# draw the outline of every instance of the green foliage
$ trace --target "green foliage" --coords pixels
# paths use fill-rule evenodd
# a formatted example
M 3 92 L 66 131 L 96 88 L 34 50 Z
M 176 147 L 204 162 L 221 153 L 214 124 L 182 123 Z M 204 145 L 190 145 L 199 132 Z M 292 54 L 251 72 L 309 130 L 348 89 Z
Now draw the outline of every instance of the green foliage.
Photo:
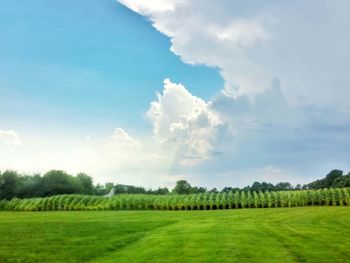
M 9 200 L 15 197 L 20 198 L 43 197 L 64 194 L 94 194 L 95 188 L 91 177 L 85 174 L 81 173 L 75 177 L 64 172 L 65 171 L 52 170 L 42 176 L 38 174 L 32 176 L 19 174 L 15 171 L 6 171 L 0 174 L 0 200 L 3 199 Z
M 259 207 L 260 200 L 259 199 L 258 193 L 255 191 L 253 193 L 253 199 L 254 207 L 257 208 Z
M 42 177 L 40 184 L 41 191 L 40 192 L 40 196 L 49 196 L 61 194 L 71 194 L 79 192 L 81 186 L 77 180 L 72 176 L 62 171 L 57 170 L 53 170 L 48 172 Z
M 283 207 L 314 206 L 343 206 L 350 205 L 350 192 L 349 188 L 330 188 L 332 189 L 267 192 L 237 192 L 221 193 L 210 192 L 188 195 L 160 195 L 138 194 L 122 194 L 109 197 L 86 195 L 58 195 L 42 198 L 36 198 L 22 199 L 14 198 L 9 201 L 4 200 L 0 201 L 0 210 L 21 211 L 58 211 L 105 210 L 196 210 L 236 208 L 260 208 Z
M 236 191 L 234 195 L 234 204 L 235 208 L 239 208 L 240 206 L 240 192 L 238 191 Z
M 173 193 L 180 194 L 190 194 L 191 192 L 191 188 L 192 188 L 190 184 L 185 180 L 180 180 L 176 182 L 176 185 L 173 191 L 175 192 Z
M 331 188 L 350 187 L 350 174 L 345 176 L 343 175 L 343 171 L 335 169 L 328 173 L 325 178 L 318 180 L 315 181 L 307 185 L 309 189 L 316 189 Z
M 247 207 L 247 201 L 246 192 L 241 192 L 240 197 L 240 204 L 241 208 L 243 208 Z
M 51 170 L 42 176 L 38 174 L 32 175 L 22 175 L 14 171 L 8 171 L 0 172 L 0 200 L 10 200 L 15 197 L 19 199 L 45 197 L 60 195 L 94 195 L 101 196 L 137 194 L 153 196 L 143 200 L 127 197 L 113 201 L 107 204 L 101 203 L 91 206 L 81 203 L 75 209 L 104 209 L 109 206 L 122 209 L 212 209 L 266 207 L 289 207 L 313 205 L 348 205 L 350 201 L 346 201 L 347 193 L 337 189 L 350 188 L 350 174 L 345 175 L 339 170 L 333 170 L 324 178 L 303 186 L 299 185 L 293 187 L 289 182 L 280 182 L 275 185 L 265 182 L 255 182 L 250 186 L 242 188 L 224 187 L 220 192 L 215 188 L 208 191 L 203 187 L 193 187 L 185 180 L 179 180 L 174 188 L 170 193 L 168 188 L 148 189 L 138 186 L 116 184 L 109 182 L 102 185 L 98 184 L 94 186 L 92 178 L 84 173 L 80 173 L 74 176 L 59 170 Z M 60 198 L 56 200 L 51 199 L 38 201 L 37 210 L 71 210 L 72 203 L 68 205 L 66 199 Z M 153 197 L 157 195 L 165 197 L 158 204 Z M 181 197 L 173 199 L 173 195 L 191 195 L 190 198 Z M 336 189 L 330 192 L 321 189 Z M 133 203 L 128 202 L 125 198 L 132 199 Z M 26 209 L 30 210 L 32 204 L 29 204 Z M 198 198 L 197 194 L 201 194 Z
M 8 200 L 16 196 L 17 196 L 19 188 L 19 175 L 14 171 L 5 171 L 4 173 L 0 174 L 0 199 L 4 199 Z

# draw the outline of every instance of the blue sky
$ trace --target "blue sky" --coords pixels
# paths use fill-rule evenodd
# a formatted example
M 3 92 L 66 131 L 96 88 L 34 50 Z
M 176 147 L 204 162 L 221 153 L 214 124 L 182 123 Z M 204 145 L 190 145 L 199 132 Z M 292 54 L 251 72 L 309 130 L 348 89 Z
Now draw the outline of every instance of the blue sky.
M 6 122 L 10 126 L 2 128 L 19 128 L 24 120 L 44 128 L 65 129 L 70 125 L 77 129 L 88 126 L 93 122 L 103 126 L 125 125 L 137 128 L 144 126 L 141 113 L 145 111 L 154 97 L 157 89 L 161 90 L 163 79 L 167 77 L 185 84 L 190 90 L 204 98 L 210 98 L 222 85 L 222 81 L 216 71 L 203 66 L 190 66 L 182 63 L 180 59 L 169 51 L 169 39 L 159 33 L 150 26 L 146 19 L 136 14 L 114 1 L 66 1 L 60 2 L 34 1 L 3 1 L 1 9 L 0 27 L 1 33 L 0 52 L 2 122 Z
M 256 180 L 261 181 L 303 183 L 325 175 L 332 168 L 349 169 L 350 139 L 350 110 L 348 104 L 350 93 L 350 55 L 348 51 L 349 35 L 345 33 L 350 23 L 346 10 L 350 7 L 348 1 L 251 1 L 161 0 L 42 1 L 5 1 L 0 5 L 0 170 L 15 169 L 24 172 L 44 172 L 50 169 L 62 169 L 72 173 L 84 171 L 93 176 L 97 182 L 109 181 L 147 186 L 171 186 L 176 180 L 184 178 L 193 183 L 214 187 L 247 185 Z

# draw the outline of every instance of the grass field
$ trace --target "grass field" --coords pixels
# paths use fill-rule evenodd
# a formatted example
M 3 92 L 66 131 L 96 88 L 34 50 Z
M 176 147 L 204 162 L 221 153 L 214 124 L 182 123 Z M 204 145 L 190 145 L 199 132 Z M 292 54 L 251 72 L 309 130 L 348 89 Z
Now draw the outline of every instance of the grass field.
M 166 262 L 350 262 L 350 207 L 305 207 L 301 208 L 251 209 L 204 211 L 98 211 L 84 212 L 0 212 L 0 262 Z

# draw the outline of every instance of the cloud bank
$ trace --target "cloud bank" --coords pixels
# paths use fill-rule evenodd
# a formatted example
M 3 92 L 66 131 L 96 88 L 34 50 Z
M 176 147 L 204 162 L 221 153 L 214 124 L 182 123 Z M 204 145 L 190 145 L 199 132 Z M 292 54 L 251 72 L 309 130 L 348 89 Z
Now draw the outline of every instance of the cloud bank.
M 156 29 L 170 38 L 171 44 L 170 50 L 181 58 L 184 62 L 192 64 L 203 64 L 219 69 L 221 75 L 225 81 L 224 94 L 235 98 L 241 95 L 254 96 L 269 88 L 272 80 L 278 78 L 284 84 L 282 88 L 289 102 L 300 105 L 315 104 L 319 106 L 336 104 L 344 106 L 348 105 L 347 99 L 350 95 L 349 82 L 350 84 L 349 65 L 350 56 L 345 43 L 350 43 L 350 35 L 344 33 L 350 25 L 350 20 L 344 10 L 350 9 L 350 2 L 344 0 L 335 2 L 330 0 L 314 1 L 295 1 L 291 2 L 281 1 L 235 1 L 222 0 L 216 1 L 196 0 L 139 1 L 131 0 L 119 0 L 119 2 L 134 11 L 148 18 Z

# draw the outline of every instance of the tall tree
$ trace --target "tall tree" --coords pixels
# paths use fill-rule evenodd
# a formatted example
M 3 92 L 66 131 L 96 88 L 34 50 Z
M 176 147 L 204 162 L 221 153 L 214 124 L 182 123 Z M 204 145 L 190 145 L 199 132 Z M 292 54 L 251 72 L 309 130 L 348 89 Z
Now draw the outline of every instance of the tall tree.
M 16 171 L 12 171 L 8 170 L 0 174 L 0 199 L 4 199 L 8 200 L 13 198 L 13 197 L 17 196 L 19 187 L 19 176 Z
M 186 180 L 180 180 L 178 181 L 177 182 L 175 188 L 173 190 L 175 193 L 180 194 L 190 194 L 191 192 L 192 187 L 191 186 Z
M 88 194 L 89 195 L 93 194 L 94 190 L 93 181 L 92 177 L 89 176 L 84 173 L 79 173 L 76 177 L 77 180 L 80 187 L 81 188 L 80 193 L 84 194 Z

